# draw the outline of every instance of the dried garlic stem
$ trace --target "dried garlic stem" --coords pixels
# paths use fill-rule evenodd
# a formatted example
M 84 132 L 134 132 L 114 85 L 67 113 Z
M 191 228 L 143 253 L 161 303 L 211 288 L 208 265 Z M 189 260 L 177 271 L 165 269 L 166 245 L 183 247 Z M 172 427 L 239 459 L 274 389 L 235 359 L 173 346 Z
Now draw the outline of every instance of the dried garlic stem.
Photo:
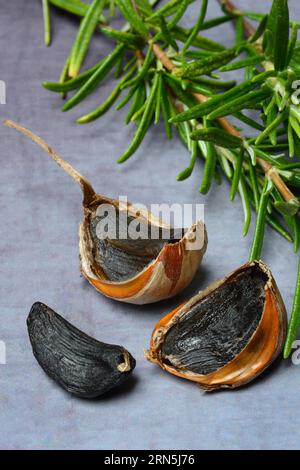
M 15 122 L 11 120 L 5 120 L 3 124 L 18 131 L 26 136 L 46 151 L 49 155 L 59 166 L 63 168 L 65 172 L 71 176 L 80 186 L 82 190 L 84 198 L 83 202 L 85 206 L 90 203 L 96 194 L 91 185 L 88 181 L 67 162 L 58 155 L 53 148 L 48 145 L 45 141 L 38 136 L 33 133 L 29 130 Z

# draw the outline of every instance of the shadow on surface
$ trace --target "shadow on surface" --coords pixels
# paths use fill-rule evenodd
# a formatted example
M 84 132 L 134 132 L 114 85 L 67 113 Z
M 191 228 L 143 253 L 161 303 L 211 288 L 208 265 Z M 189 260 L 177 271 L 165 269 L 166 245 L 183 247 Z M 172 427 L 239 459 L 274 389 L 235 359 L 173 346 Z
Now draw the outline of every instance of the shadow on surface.
M 83 401 L 92 402 L 106 402 L 120 398 L 124 398 L 127 394 L 131 393 L 134 388 L 137 384 L 139 380 L 137 376 L 138 375 L 131 375 L 123 384 L 110 391 L 103 395 L 93 399 L 78 399 Z

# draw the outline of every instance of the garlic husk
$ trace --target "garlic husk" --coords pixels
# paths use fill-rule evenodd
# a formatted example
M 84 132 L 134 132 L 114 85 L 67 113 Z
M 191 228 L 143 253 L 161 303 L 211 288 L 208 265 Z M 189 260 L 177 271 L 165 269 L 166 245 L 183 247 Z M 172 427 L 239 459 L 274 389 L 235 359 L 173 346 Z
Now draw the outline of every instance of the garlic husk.
M 249 383 L 264 371 L 278 356 L 282 350 L 286 334 L 287 318 L 285 307 L 275 281 L 270 271 L 263 262 L 259 261 L 245 264 L 229 275 L 222 279 L 213 283 L 207 288 L 165 316 L 157 323 L 151 338 L 150 349 L 145 352 L 145 357 L 152 362 L 157 364 L 163 369 L 172 374 L 198 383 L 203 390 L 210 391 L 225 388 L 233 389 Z M 259 270 L 265 277 L 263 308 L 257 325 L 251 335 L 242 349 L 227 363 L 208 373 L 196 373 L 178 362 L 178 358 L 170 354 L 168 358 L 163 352 L 167 336 L 173 327 L 178 328 L 181 320 L 190 319 L 189 315 L 192 309 L 214 298 L 218 293 L 219 289 L 230 288 L 237 279 L 245 274 L 250 269 Z M 222 336 L 223 331 L 218 332 L 217 325 L 213 325 L 216 334 Z M 201 321 L 205 322 L 205 313 L 202 317 Z M 203 356 L 206 361 L 208 358 Z M 217 350 L 212 352 L 216 354 Z
M 94 245 L 89 228 L 89 214 L 87 213 L 84 220 L 80 226 L 79 233 L 79 245 L 81 264 L 81 271 L 85 278 L 99 291 L 108 297 L 125 302 L 136 304 L 142 304 L 151 303 L 174 296 L 181 291 L 191 282 L 197 271 L 201 262 L 207 246 L 207 236 L 204 224 L 200 221 L 194 224 L 187 230 L 182 238 L 174 243 L 166 243 L 155 258 L 141 271 L 133 277 L 120 282 L 113 282 L 109 280 L 103 271 L 99 269 L 99 265 L 95 264 L 95 258 L 93 255 Z M 191 238 L 196 236 L 200 247 L 197 251 L 189 249 Z

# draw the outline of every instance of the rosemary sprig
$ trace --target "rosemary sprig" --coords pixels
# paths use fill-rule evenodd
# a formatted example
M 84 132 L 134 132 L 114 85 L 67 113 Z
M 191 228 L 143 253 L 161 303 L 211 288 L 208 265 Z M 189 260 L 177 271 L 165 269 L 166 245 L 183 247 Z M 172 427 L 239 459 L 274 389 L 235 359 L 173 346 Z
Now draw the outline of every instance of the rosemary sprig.
M 221 1 L 223 14 L 210 20 L 206 19 L 207 0 L 199 1 L 199 14 L 191 29 L 184 28 L 180 22 L 189 6 L 194 0 L 170 0 L 159 8 L 155 8 L 156 1 L 140 0 L 115 0 L 113 7 L 110 1 L 94 1 L 90 7 L 79 0 L 48 0 L 54 5 L 83 18 L 73 51 L 59 83 L 48 82 L 43 84 L 49 90 L 62 93 L 76 91 L 62 108 L 64 112 L 78 105 L 89 94 L 93 92 L 115 67 L 118 79 L 109 96 L 94 110 L 78 119 L 77 123 L 85 123 L 97 119 L 110 109 L 120 96 L 116 110 L 130 103 L 125 123 L 134 122 L 137 128 L 131 144 L 118 161 L 123 162 L 133 155 L 142 142 L 152 123 L 163 121 L 167 137 L 171 138 L 175 129 L 190 154 L 189 165 L 177 175 L 179 181 L 186 180 L 194 171 L 197 157 L 205 162 L 200 192 L 207 193 L 215 180 L 220 183 L 220 174 L 224 174 L 231 186 L 230 200 L 240 193 L 245 218 L 244 235 L 248 232 L 253 208 L 257 214 L 255 234 L 249 259 L 259 258 L 264 241 L 264 229 L 266 222 L 289 242 L 293 241 L 295 251 L 299 250 L 300 232 L 298 216 L 300 205 L 294 191 L 300 187 L 300 165 L 279 152 L 288 150 L 290 156 L 300 156 L 300 107 L 295 94 L 294 84 L 300 77 L 300 45 L 296 38 L 299 22 L 290 20 L 287 0 L 274 0 L 269 14 L 244 13 L 234 6 L 230 0 Z M 81 64 L 97 23 L 101 27 L 97 29 L 114 42 L 112 52 L 106 57 L 100 58 L 97 64 L 74 78 Z M 223 44 L 204 37 L 203 32 L 233 19 L 236 31 L 234 44 L 226 50 Z M 124 26 L 119 30 L 103 24 L 102 9 L 112 15 L 115 9 L 124 19 Z M 222 80 L 222 73 L 232 70 L 244 70 L 244 80 L 238 83 Z M 294 307 L 288 339 L 290 345 L 296 334 L 298 322 Z M 230 121 L 232 117 L 238 119 L 243 128 L 241 133 Z M 247 22 L 247 17 L 257 20 L 259 24 L 256 30 Z M 249 126 L 256 137 L 248 138 Z M 101 11 L 95 9 L 101 2 Z M 290 349 L 286 345 L 285 356 Z M 96 13 L 90 14 L 93 6 Z M 255 117 L 249 115 L 249 108 Z

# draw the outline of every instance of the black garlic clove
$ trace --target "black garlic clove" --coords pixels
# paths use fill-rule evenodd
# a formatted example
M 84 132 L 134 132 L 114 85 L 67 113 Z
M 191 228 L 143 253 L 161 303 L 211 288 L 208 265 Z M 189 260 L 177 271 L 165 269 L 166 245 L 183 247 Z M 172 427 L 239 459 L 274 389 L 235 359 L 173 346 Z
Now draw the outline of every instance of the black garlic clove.
M 77 397 L 86 398 L 95 398 L 106 393 L 121 384 L 128 378 L 135 367 L 136 361 L 126 349 L 121 346 L 103 343 L 89 336 L 75 327 L 43 303 L 35 302 L 31 309 L 27 321 L 28 332 L 34 355 L 43 370 L 66 390 Z
M 205 289 L 163 317 L 156 325 L 151 338 L 150 349 L 145 352 L 145 357 L 171 374 L 196 382 L 206 391 L 228 388 L 233 389 L 249 383 L 270 366 L 282 350 L 286 334 L 287 317 L 285 307 L 276 283 L 270 271 L 262 261 L 255 261 L 242 266 L 224 278 L 213 283 Z

